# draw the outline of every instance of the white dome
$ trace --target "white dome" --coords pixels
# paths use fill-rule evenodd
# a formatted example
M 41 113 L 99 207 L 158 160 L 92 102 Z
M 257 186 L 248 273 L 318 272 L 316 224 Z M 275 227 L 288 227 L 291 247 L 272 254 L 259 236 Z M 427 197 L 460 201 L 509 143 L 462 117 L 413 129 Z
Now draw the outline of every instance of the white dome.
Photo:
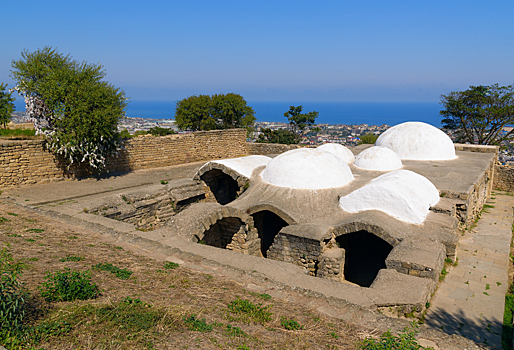
M 349 167 L 342 159 L 328 152 L 320 152 L 315 149 L 302 148 L 304 149 L 297 149 L 286 152 L 272 159 L 261 174 L 263 181 L 276 186 L 300 189 L 320 189 L 340 187 L 346 185 L 354 178 Z
M 368 170 L 383 171 L 390 171 L 399 169 L 403 166 L 400 157 L 395 152 L 388 148 L 379 146 L 375 146 L 367 149 L 361 152 L 355 159 L 354 165 L 359 168 Z
M 351 150 L 350 150 L 346 147 L 342 145 L 334 143 L 327 143 L 315 148 L 320 151 L 325 151 L 333 154 L 337 156 L 345 161 L 345 163 L 350 164 L 355 161 L 355 157 Z
M 377 177 L 368 184 L 352 192 L 348 195 L 340 198 L 339 204 L 342 209 L 348 212 L 354 213 L 369 210 L 380 210 L 397 219 L 414 224 L 422 224 L 429 212 L 429 208 L 434 205 L 439 201 L 439 195 L 438 191 L 435 187 L 428 179 L 423 176 L 408 170 L 398 170 Z
M 419 122 L 407 122 L 395 126 L 389 129 L 378 138 L 375 145 L 389 148 L 398 154 L 401 159 L 422 160 L 450 160 L 456 158 L 454 145 L 450 138 L 443 132 L 435 127 L 425 123 Z

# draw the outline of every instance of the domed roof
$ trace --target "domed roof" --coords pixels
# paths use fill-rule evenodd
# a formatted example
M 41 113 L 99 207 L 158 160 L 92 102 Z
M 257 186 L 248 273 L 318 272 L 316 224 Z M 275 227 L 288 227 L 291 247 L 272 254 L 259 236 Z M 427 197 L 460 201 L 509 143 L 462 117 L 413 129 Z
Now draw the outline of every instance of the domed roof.
M 282 154 L 271 160 L 261 174 L 263 181 L 276 186 L 300 189 L 320 189 L 340 187 L 346 185 L 354 178 L 349 167 L 342 159 L 328 152 L 321 152 L 314 149 L 303 148 L 289 151 Z
M 348 195 L 340 198 L 339 204 L 342 209 L 348 212 L 354 213 L 369 210 L 380 210 L 397 219 L 414 224 L 422 224 L 429 212 L 429 208 L 434 205 L 439 201 L 439 192 L 431 182 L 423 176 L 408 170 L 398 170 L 377 177 L 368 184 L 352 192 Z
M 456 158 L 454 145 L 450 138 L 443 132 L 435 127 L 425 123 L 419 122 L 408 122 L 394 126 L 389 129 L 378 138 L 375 145 L 389 148 L 398 154 L 401 159 L 420 160 L 450 160 Z
M 367 149 L 361 152 L 355 159 L 354 165 L 359 168 L 368 170 L 383 171 L 389 171 L 396 170 L 402 167 L 403 165 L 399 156 L 395 152 L 388 148 L 379 146 L 375 146 Z
M 327 143 L 317 147 L 316 149 L 320 151 L 325 151 L 333 154 L 337 156 L 345 161 L 345 163 L 350 164 L 355 161 L 355 157 L 351 150 L 350 150 L 346 147 L 342 145 L 334 143 Z

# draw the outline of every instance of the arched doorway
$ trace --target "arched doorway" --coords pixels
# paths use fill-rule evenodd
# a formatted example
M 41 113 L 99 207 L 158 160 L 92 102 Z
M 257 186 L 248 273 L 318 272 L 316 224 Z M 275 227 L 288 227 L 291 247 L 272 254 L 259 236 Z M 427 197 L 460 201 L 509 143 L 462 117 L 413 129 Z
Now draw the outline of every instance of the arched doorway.
M 255 226 L 257 228 L 260 240 L 261 240 L 261 253 L 266 258 L 268 249 L 271 247 L 276 236 L 283 227 L 288 226 L 287 222 L 285 221 L 279 216 L 272 212 L 267 210 L 263 210 L 252 214 Z
M 345 249 L 345 257 L 344 274 L 345 280 L 355 283 L 363 287 L 368 287 L 372 284 L 380 269 L 386 268 L 385 260 L 389 254 L 393 247 L 387 242 L 373 234 L 364 230 L 359 231 L 341 235 L 335 239 L 341 248 Z
M 230 176 L 226 174 L 222 171 L 218 169 L 213 169 L 201 175 L 201 179 L 205 182 L 210 189 L 214 196 L 216 200 L 219 204 L 224 205 L 229 203 L 236 199 L 239 188 L 237 181 Z

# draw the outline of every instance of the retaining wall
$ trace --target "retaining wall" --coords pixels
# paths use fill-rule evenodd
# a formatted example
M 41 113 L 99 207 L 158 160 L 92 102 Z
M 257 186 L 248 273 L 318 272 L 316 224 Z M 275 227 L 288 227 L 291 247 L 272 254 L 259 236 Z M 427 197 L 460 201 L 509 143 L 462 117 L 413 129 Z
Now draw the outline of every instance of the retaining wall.
M 106 172 L 126 172 L 140 169 L 160 167 L 206 160 L 229 158 L 247 155 L 246 129 L 230 129 L 226 130 L 203 131 L 186 134 L 171 135 L 160 137 L 146 135 L 126 140 L 123 147 L 118 156 L 107 160 Z M 86 168 L 75 168 L 67 171 L 63 165 L 62 160 L 45 149 L 43 140 L 14 140 L 12 141 L 0 141 L 0 188 L 26 184 L 31 184 L 58 181 L 66 178 L 76 178 L 85 176 L 89 174 Z

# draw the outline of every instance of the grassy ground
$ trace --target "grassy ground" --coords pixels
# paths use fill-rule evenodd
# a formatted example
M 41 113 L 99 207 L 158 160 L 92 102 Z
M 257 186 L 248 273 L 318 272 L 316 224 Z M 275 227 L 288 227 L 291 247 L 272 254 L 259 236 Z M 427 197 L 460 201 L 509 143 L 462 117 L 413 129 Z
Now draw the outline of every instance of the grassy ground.
M 0 128 L 0 139 L 11 139 L 15 140 L 28 139 L 39 139 L 43 137 L 39 135 L 35 137 L 35 130 L 31 129 L 6 129 Z
M 225 276 L 198 273 L 181 266 L 139 255 L 127 247 L 123 248 L 108 239 L 86 229 L 69 225 L 37 215 L 31 211 L 12 205 L 0 204 L 0 245 L 7 248 L 15 260 L 22 260 L 25 265 L 21 278 L 30 294 L 29 309 L 25 319 L 27 325 L 38 327 L 38 336 L 31 341 L 36 349 L 266 349 L 355 349 L 363 334 L 345 322 L 322 315 L 304 306 L 243 289 L 238 283 Z M 66 270 L 89 271 L 93 283 L 99 287 L 101 294 L 97 299 L 69 302 L 48 302 L 42 298 L 39 290 L 48 272 L 53 273 Z

